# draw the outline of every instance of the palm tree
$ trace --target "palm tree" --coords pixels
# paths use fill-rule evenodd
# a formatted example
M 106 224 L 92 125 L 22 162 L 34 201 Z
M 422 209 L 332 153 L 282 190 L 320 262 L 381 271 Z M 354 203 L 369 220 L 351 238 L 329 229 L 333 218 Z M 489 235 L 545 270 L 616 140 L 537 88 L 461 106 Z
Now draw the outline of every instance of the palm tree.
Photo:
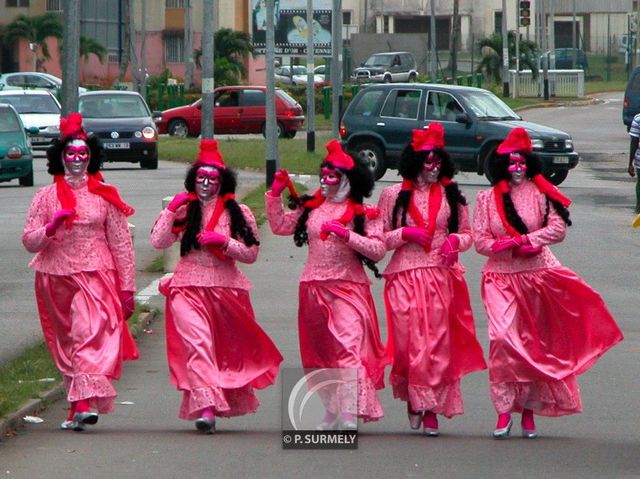
M 228 28 L 223 28 L 214 33 L 214 76 L 216 85 L 230 85 L 237 84 L 242 76 L 246 76 L 247 72 L 245 63 L 251 53 L 253 55 L 253 45 L 250 37 L 248 33 L 236 31 Z M 201 68 L 200 60 L 202 55 L 202 49 L 195 49 L 194 54 L 195 62 L 198 68 Z
M 478 44 L 482 57 L 477 70 L 497 83 L 502 83 L 502 36 L 498 33 L 493 33 L 490 37 L 486 37 L 479 40 Z M 520 40 L 519 45 L 519 61 L 520 69 L 531 69 L 533 78 L 537 78 L 538 71 L 536 59 L 536 46 L 534 42 L 527 40 Z M 508 43 L 509 68 L 515 68 L 515 32 L 509 30 L 507 39 Z
M 11 44 L 17 42 L 23 38 L 33 45 L 33 52 L 35 59 L 34 66 L 37 72 L 43 61 L 51 58 L 47 44 L 47 38 L 54 37 L 60 40 L 63 38 L 63 25 L 58 16 L 53 13 L 47 13 L 42 15 L 36 16 L 19 15 L 6 27 L 4 36 L 6 43 Z M 38 51 L 42 51 L 42 58 L 38 58 Z
M 89 58 L 91 54 L 95 54 L 101 64 L 104 62 L 104 57 L 107 53 L 107 49 L 100 43 L 96 40 L 92 38 L 81 36 L 79 40 L 80 56 L 86 62 Z

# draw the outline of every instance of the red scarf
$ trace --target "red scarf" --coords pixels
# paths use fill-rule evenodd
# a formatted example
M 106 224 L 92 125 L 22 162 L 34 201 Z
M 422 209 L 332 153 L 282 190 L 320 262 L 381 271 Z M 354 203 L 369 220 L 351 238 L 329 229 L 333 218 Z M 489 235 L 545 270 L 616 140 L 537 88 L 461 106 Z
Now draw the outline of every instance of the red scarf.
M 227 193 L 224 195 L 219 197 L 216 202 L 212 215 L 208 223 L 205 228 L 205 231 L 214 231 L 224 210 L 226 202 L 229 200 L 235 200 L 235 193 Z M 225 256 L 219 247 L 215 246 L 209 246 L 209 250 L 219 259 L 224 259 Z
M 94 174 L 88 174 L 87 186 L 89 191 L 94 194 L 100 196 L 115 207 L 127 217 L 133 215 L 135 211 L 131 206 L 127 204 L 122 200 L 116 187 L 103 182 L 103 177 L 99 171 Z M 63 209 L 70 209 L 75 210 L 76 206 L 76 197 L 71 187 L 65 180 L 63 174 L 54 175 L 54 181 L 56 188 L 57 198 Z M 77 213 L 65 219 L 65 223 L 67 228 L 71 227 L 73 222 L 77 217 Z
M 494 198 L 497 211 L 503 225 L 509 235 L 513 237 L 519 237 L 520 233 L 508 222 L 504 208 L 504 202 L 503 195 L 510 191 L 510 186 L 507 180 L 502 180 L 493 185 Z M 551 199 L 560 203 L 566 208 L 571 204 L 571 200 L 560 192 L 557 187 L 548 182 L 540 173 L 531 179 L 539 191 Z
M 413 194 L 415 187 L 413 181 L 407 179 L 403 179 L 402 186 L 402 190 L 411 192 L 410 201 L 408 207 L 408 212 L 414 223 L 421 228 L 426 228 L 430 237 L 433 238 L 436 228 L 436 223 L 437 215 L 441 207 L 443 195 L 440 187 L 440 183 L 446 186 L 452 183 L 451 179 L 445 177 L 440 182 L 435 182 L 430 186 L 428 204 L 428 224 L 426 224 L 422 215 L 415 202 L 415 195 Z M 425 252 L 431 251 L 431 241 L 424 246 Z

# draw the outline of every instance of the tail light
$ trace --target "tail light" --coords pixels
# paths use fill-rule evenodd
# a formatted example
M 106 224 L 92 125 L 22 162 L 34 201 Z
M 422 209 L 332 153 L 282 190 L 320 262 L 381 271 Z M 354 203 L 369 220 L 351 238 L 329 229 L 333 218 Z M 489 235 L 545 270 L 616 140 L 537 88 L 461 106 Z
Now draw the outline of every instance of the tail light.
M 339 133 L 340 137 L 344 138 L 347 134 L 347 130 L 345 126 L 343 121 L 341 121 L 339 125 Z
M 8 149 L 7 156 L 10 159 L 18 159 L 22 157 L 22 153 L 21 149 L 17 146 L 13 146 Z
M 628 108 L 629 106 L 629 100 L 625 95 L 623 102 L 623 106 L 624 108 Z

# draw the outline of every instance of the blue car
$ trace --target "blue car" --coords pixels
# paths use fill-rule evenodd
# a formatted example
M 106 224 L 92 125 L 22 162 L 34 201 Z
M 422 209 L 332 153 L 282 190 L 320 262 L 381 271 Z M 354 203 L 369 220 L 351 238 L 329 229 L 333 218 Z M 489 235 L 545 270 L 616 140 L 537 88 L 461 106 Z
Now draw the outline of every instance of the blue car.
M 24 126 L 17 112 L 11 105 L 0 103 L 0 182 L 7 182 L 17 178 L 21 186 L 33 186 L 34 181 L 33 170 L 33 162 L 31 146 L 26 134 Z

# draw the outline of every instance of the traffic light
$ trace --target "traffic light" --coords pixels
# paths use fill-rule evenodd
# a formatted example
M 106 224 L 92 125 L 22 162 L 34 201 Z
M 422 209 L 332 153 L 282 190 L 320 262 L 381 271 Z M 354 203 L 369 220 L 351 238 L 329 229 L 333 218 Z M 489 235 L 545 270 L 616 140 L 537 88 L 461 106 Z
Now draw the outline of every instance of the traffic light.
M 531 1 L 519 1 L 519 25 L 525 27 L 530 25 L 530 11 L 531 13 L 530 7 Z

